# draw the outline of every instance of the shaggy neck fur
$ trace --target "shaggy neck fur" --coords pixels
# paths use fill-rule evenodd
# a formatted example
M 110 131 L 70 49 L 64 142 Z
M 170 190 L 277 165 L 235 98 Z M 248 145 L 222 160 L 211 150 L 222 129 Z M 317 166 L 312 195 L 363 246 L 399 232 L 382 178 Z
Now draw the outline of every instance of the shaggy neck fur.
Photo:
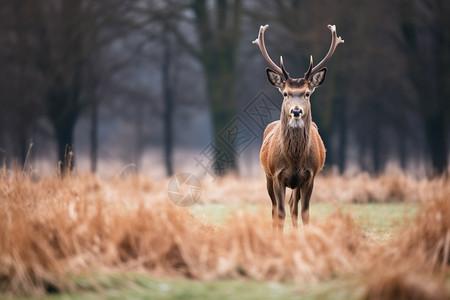
M 299 160 L 309 152 L 310 139 L 311 113 L 307 113 L 303 119 L 303 127 L 292 127 L 289 123 L 291 119 L 289 115 L 283 109 L 280 117 L 281 123 L 281 130 L 282 148 L 282 152 L 288 159 Z

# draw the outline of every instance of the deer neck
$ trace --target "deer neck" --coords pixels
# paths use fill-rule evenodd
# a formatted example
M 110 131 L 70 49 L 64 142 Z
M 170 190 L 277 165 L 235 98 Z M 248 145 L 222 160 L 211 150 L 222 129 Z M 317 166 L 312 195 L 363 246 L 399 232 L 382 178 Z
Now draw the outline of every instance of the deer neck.
M 293 160 L 300 160 L 304 157 L 306 157 L 309 152 L 310 138 L 310 129 L 312 120 L 310 111 L 303 119 L 303 123 L 302 126 L 292 126 L 290 123 L 290 117 L 283 110 L 281 114 L 281 136 L 282 152 L 288 159 Z

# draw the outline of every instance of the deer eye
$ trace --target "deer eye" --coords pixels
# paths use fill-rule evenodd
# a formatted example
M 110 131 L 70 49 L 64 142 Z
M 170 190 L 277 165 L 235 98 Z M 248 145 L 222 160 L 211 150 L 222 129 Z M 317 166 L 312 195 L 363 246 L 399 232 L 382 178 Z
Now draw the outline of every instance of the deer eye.
M 287 92 L 284 92 L 283 95 L 285 97 L 287 97 Z
M 310 93 L 308 92 L 304 95 L 307 97 L 311 96 L 310 95 Z

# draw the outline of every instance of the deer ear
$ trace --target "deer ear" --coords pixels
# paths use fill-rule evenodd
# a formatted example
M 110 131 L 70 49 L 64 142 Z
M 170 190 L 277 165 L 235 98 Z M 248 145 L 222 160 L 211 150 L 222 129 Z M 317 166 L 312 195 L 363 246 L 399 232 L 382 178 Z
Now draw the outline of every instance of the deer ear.
M 269 68 L 266 68 L 266 71 L 269 82 L 274 86 L 280 89 L 284 88 L 285 83 L 283 80 L 282 75 L 274 71 Z
M 325 66 L 324 68 L 319 71 L 318 71 L 311 76 L 310 82 L 310 86 L 313 88 L 315 88 L 319 86 L 324 82 L 327 70 L 327 69 Z

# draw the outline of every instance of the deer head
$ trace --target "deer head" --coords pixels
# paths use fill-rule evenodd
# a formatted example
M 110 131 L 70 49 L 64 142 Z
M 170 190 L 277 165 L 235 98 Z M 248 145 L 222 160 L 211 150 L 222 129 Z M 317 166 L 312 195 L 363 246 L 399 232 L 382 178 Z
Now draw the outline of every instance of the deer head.
M 313 59 L 310 55 L 310 64 L 308 69 L 305 73 L 303 78 L 291 78 L 284 65 L 282 57 L 280 57 L 280 67 L 273 62 L 267 52 L 264 41 L 264 32 L 270 25 L 260 26 L 258 38 L 251 43 L 258 45 L 261 51 L 263 56 L 271 68 L 267 68 L 266 71 L 269 82 L 274 86 L 279 89 L 284 98 L 282 108 L 282 119 L 287 120 L 289 125 L 295 128 L 304 126 L 305 122 L 309 122 L 311 117 L 310 104 L 310 97 L 316 88 L 324 82 L 327 70 L 325 66 L 333 54 L 338 44 L 345 42 L 339 37 L 337 37 L 336 28 L 334 25 L 327 25 L 332 34 L 332 41 L 329 51 L 319 64 L 313 67 Z

